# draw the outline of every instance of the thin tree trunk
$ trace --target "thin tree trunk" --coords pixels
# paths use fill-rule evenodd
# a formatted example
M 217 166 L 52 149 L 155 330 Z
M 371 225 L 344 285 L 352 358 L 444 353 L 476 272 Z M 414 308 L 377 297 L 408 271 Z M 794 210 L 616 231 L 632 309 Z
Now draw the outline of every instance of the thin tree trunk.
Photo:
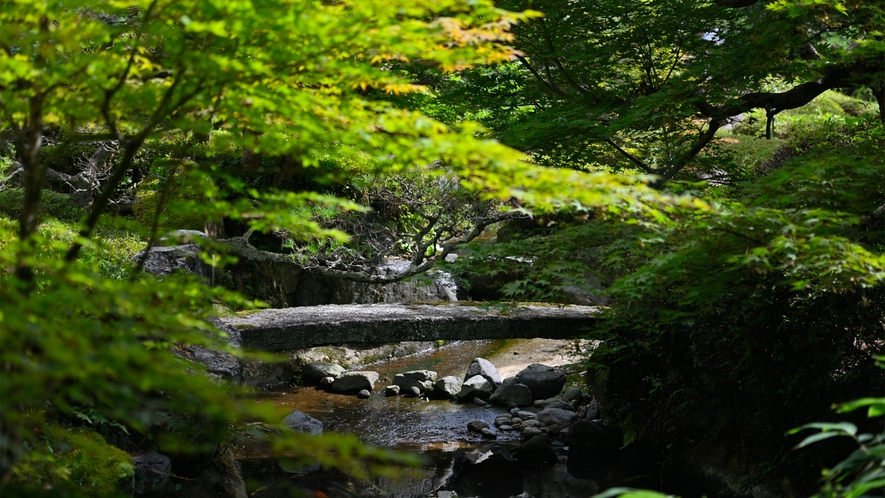
M 39 220 L 43 177 L 40 160 L 40 149 L 42 145 L 43 111 L 43 97 L 39 89 L 35 89 L 35 93 L 29 100 L 29 117 L 26 129 L 20 130 L 17 142 L 17 155 L 23 171 L 23 180 L 24 194 L 22 210 L 19 220 L 19 237 L 22 244 L 17 259 L 15 274 L 23 281 L 30 282 L 33 278 L 33 273 L 30 267 L 26 262 L 28 253 L 33 249 L 32 235 L 36 232 Z

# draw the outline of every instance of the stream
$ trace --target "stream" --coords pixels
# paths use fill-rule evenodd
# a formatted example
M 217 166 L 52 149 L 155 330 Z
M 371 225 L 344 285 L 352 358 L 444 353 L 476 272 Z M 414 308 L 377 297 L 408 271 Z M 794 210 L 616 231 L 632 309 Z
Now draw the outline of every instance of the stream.
M 591 496 L 597 488 L 593 481 L 572 478 L 565 470 L 565 457 L 562 451 L 557 467 L 535 476 L 531 469 L 521 468 L 508 458 L 507 450 L 521 443 L 522 439 L 517 433 L 497 431 L 497 440 L 483 439 L 479 434 L 467 431 L 467 424 L 478 419 L 494 427 L 495 416 L 506 412 L 506 408 L 400 396 L 384 397 L 383 390 L 397 373 L 413 370 L 435 370 L 440 377 L 452 375 L 462 378 L 472 360 L 480 356 L 495 364 L 502 378 L 511 377 L 533 362 L 556 366 L 572 363 L 578 360 L 572 354 L 573 344 L 568 341 L 541 339 L 523 340 L 473 341 L 456 342 L 415 355 L 358 368 L 379 372 L 380 378 L 371 397 L 365 400 L 349 395 L 334 394 L 311 387 L 294 387 L 284 392 L 262 393 L 258 399 L 292 410 L 301 411 L 323 422 L 325 433 L 352 434 L 364 443 L 425 456 L 425 465 L 405 470 L 403 479 L 376 478 L 369 481 L 355 480 L 338 472 L 311 468 L 290 468 L 274 459 L 242 455 L 240 460 L 250 496 L 268 498 L 296 496 L 319 497 L 465 497 L 502 498 L 515 496 L 545 498 Z

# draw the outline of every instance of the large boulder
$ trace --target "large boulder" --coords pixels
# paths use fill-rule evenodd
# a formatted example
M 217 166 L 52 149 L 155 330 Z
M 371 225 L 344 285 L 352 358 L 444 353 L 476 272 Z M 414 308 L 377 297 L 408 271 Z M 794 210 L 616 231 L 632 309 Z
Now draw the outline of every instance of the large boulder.
M 203 364 L 211 377 L 232 382 L 236 384 L 240 384 L 244 381 L 243 367 L 239 360 L 231 354 L 194 345 L 186 348 L 189 354 L 184 355 L 197 362 Z
M 299 411 L 293 411 L 284 418 L 283 422 L 286 426 L 295 431 L 307 433 L 315 435 L 322 435 L 324 426 L 323 423 L 317 419 Z
M 474 358 L 470 364 L 464 377 L 465 381 L 477 375 L 479 375 L 485 378 L 496 388 L 502 385 L 502 380 L 495 366 L 490 362 L 482 358 Z
M 422 393 L 432 389 L 433 383 L 437 378 L 438 372 L 426 370 L 417 370 L 396 374 L 393 380 L 393 384 L 400 387 L 403 392 L 416 387 Z
M 548 434 L 558 434 L 561 430 L 570 426 L 578 417 L 576 413 L 572 410 L 568 410 L 559 408 L 548 407 L 538 413 L 537 419 L 543 426 L 548 428 Z
M 534 399 L 544 399 L 552 397 L 560 393 L 565 384 L 565 374 L 557 371 L 552 367 L 537 363 L 530 365 L 516 375 L 516 379 L 518 383 L 525 384 L 532 392 Z
M 136 261 L 144 260 L 143 268 L 145 272 L 160 276 L 166 276 L 178 270 L 197 275 L 210 285 L 214 284 L 214 267 L 206 263 L 199 257 L 200 247 L 193 240 L 206 239 L 207 235 L 203 232 L 192 230 L 178 230 L 161 239 L 162 243 L 183 242 L 179 245 L 171 245 L 151 247 L 149 252 L 142 251 L 131 258 Z
M 357 392 L 364 389 L 371 391 L 374 389 L 374 385 L 379 379 L 379 373 L 372 371 L 351 371 L 343 374 L 332 383 L 332 389 L 334 392 L 343 393 Z
M 463 402 L 468 402 L 477 398 L 484 401 L 488 400 L 491 396 L 495 389 L 494 385 L 481 375 L 476 375 L 466 380 L 463 384 L 460 391 L 457 396 L 458 399 Z
M 453 376 L 447 376 L 441 378 L 434 383 L 433 387 L 432 396 L 438 399 L 451 399 L 456 397 L 462 388 L 462 380 Z
M 513 405 L 520 406 L 526 406 L 531 405 L 533 400 L 531 391 L 525 384 L 513 383 L 511 384 L 503 385 L 492 394 L 489 400 L 491 403 L 504 406 L 509 406 Z
M 291 385 L 295 381 L 296 375 L 296 371 L 291 362 L 285 361 L 271 362 L 247 358 L 243 358 L 242 362 L 244 382 L 248 385 L 257 387 L 263 390 L 275 390 L 284 389 Z
M 338 378 L 346 372 L 346 370 L 338 364 L 325 362 L 312 362 L 305 364 L 302 368 L 302 376 L 304 380 L 313 383 L 317 383 L 322 379 L 326 377 Z

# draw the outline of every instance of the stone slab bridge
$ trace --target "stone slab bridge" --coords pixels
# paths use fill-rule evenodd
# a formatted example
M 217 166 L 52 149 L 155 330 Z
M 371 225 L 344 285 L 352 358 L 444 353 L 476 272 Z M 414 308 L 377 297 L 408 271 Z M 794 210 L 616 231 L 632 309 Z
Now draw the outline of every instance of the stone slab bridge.
M 223 317 L 222 321 L 240 331 L 244 348 L 271 352 L 306 348 L 325 345 L 394 343 L 404 341 L 468 340 L 518 338 L 540 338 L 569 339 L 579 337 L 595 326 L 599 319 L 597 307 L 568 305 L 512 305 L 504 309 L 460 303 L 442 303 L 438 304 L 381 304 L 335 305 L 270 309 L 239 316 Z

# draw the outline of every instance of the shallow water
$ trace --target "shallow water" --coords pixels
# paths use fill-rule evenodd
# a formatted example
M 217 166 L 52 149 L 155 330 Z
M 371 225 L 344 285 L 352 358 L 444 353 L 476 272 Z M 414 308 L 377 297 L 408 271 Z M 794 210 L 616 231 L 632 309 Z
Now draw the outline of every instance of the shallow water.
M 513 375 L 530 363 L 542 363 L 553 366 L 576 361 L 569 353 L 573 345 L 566 341 L 535 339 L 525 340 L 458 342 L 417 355 L 358 368 L 379 372 L 380 379 L 370 399 L 363 400 L 351 395 L 334 394 L 310 387 L 298 387 L 284 393 L 265 393 L 260 398 L 290 410 L 299 410 L 322 421 L 326 433 L 353 434 L 365 443 L 425 455 L 433 462 L 427 466 L 409 470 L 407 479 L 400 482 L 377 480 L 370 482 L 356 482 L 334 472 L 318 471 L 299 474 L 282 471 L 276 463 L 256 460 L 244 461 L 244 475 L 261 480 L 261 485 L 253 485 L 253 497 L 287 496 L 295 490 L 307 491 L 307 496 L 446 496 L 450 490 L 459 496 L 507 497 L 526 492 L 528 496 L 589 496 L 588 489 L 580 489 L 576 494 L 542 491 L 541 480 L 551 481 L 547 486 L 560 487 L 568 478 L 563 469 L 550 471 L 548 477 L 526 475 L 504 456 L 489 451 L 492 442 L 506 447 L 518 445 L 522 438 L 515 433 L 498 431 L 498 438 L 493 442 L 467 431 L 467 423 L 478 419 L 492 426 L 496 415 L 506 412 L 506 408 L 400 396 L 384 397 L 382 391 L 398 372 L 426 369 L 436 371 L 440 377 L 452 375 L 462 378 L 473 358 L 483 357 L 495 364 L 503 378 Z

